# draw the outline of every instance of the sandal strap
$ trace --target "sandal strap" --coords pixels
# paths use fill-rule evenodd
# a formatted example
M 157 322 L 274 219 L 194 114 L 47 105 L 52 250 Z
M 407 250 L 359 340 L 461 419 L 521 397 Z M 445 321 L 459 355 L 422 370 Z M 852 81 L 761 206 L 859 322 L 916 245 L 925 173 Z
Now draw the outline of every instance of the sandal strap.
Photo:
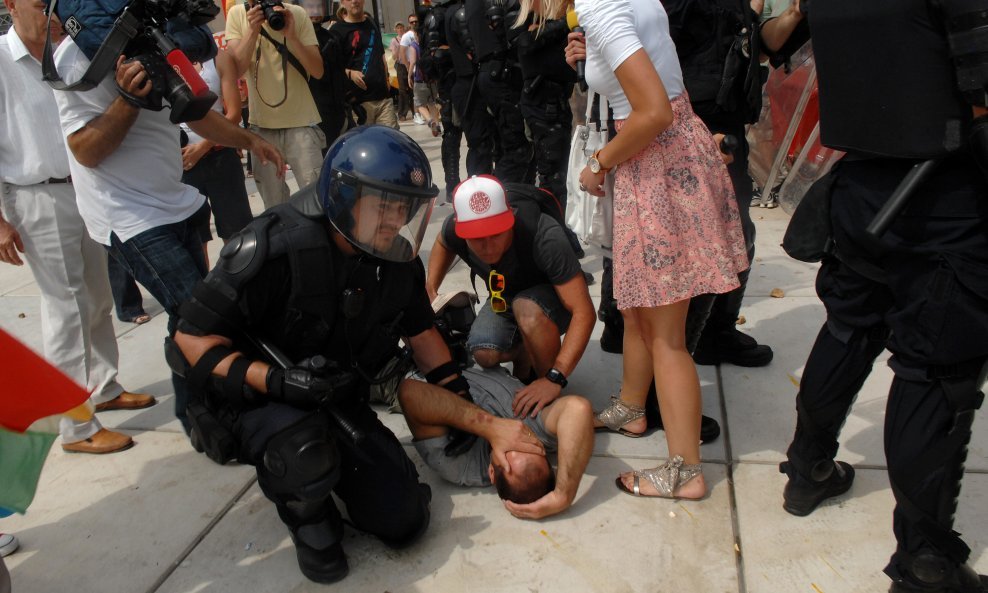
M 673 497 L 676 490 L 684 484 L 702 474 L 702 464 L 685 464 L 682 456 L 677 455 L 669 460 L 662 466 L 635 471 L 636 485 L 640 476 L 649 480 L 662 497 Z
M 612 431 L 616 431 L 625 425 L 629 423 L 645 416 L 645 408 L 628 404 L 616 396 L 611 396 L 609 405 L 603 410 L 596 415 L 596 419 L 602 424 Z

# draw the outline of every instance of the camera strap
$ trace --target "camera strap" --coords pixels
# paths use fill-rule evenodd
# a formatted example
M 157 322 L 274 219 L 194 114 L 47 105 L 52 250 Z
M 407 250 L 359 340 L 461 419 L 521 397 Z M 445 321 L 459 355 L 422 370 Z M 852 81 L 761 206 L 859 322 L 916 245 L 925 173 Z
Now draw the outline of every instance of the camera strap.
M 87 91 L 97 86 L 114 67 L 117 59 L 122 53 L 127 44 L 140 32 L 142 24 L 140 19 L 132 13 L 129 5 L 118 17 L 109 33 L 95 54 L 82 78 L 73 84 L 66 84 L 59 75 L 54 62 L 51 35 L 51 18 L 56 12 L 57 0 L 52 0 L 48 10 L 48 25 L 45 45 L 42 58 L 43 80 L 56 90 L 73 91 Z M 66 23 L 66 30 L 71 33 L 75 29 Z
M 275 108 L 283 104 L 287 99 L 287 81 L 288 75 L 287 64 L 290 63 L 300 74 L 306 80 L 310 79 L 304 67 L 294 54 L 288 49 L 286 44 L 280 42 L 275 39 L 262 27 L 260 32 L 263 37 L 272 43 L 282 58 L 283 78 L 283 98 L 275 104 L 268 103 L 261 95 L 257 80 L 259 69 L 260 54 L 261 50 L 259 40 L 255 55 L 254 83 L 261 101 L 265 103 L 268 107 Z

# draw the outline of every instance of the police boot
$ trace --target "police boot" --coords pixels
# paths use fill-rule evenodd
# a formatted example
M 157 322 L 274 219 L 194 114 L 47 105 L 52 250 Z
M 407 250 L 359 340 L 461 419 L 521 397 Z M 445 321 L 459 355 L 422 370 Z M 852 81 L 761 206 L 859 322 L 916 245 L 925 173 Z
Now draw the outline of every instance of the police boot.
M 810 477 L 805 477 L 798 472 L 791 462 L 780 463 L 779 471 L 788 475 L 789 479 L 784 489 L 783 495 L 784 501 L 783 508 L 791 514 L 798 516 L 805 516 L 813 512 L 819 504 L 829 498 L 845 493 L 850 489 L 855 473 L 853 467 L 844 462 L 825 460 L 814 465 Z
M 306 578 L 319 583 L 333 583 L 341 580 L 347 576 L 349 568 L 341 543 L 343 527 L 339 513 L 334 510 L 324 519 L 316 523 L 294 526 L 290 526 L 289 530 L 296 549 L 297 560 L 301 571 Z M 282 507 L 278 506 L 279 514 L 282 514 Z
M 738 330 L 736 324 L 749 274 L 746 270 L 739 275 L 740 286 L 728 293 L 715 296 L 708 312 L 709 322 L 705 323 L 695 348 L 691 350 L 695 363 L 703 365 L 716 365 L 728 363 L 743 367 L 758 367 L 769 365 L 775 354 L 769 346 L 760 344 L 752 337 Z
M 978 574 L 966 564 L 957 564 L 942 556 L 931 553 L 921 553 L 899 567 L 900 578 L 895 579 L 889 589 L 889 593 L 988 593 L 988 576 Z

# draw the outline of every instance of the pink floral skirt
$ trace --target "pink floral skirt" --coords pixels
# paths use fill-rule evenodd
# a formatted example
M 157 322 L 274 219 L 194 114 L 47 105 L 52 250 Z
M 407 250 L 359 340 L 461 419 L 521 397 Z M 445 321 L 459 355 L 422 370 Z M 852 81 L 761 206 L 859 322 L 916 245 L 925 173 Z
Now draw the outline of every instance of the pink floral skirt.
M 685 93 L 672 101 L 674 123 L 637 155 L 619 165 L 615 172 L 613 257 L 614 263 L 614 293 L 619 308 L 652 307 L 678 302 L 704 293 L 725 293 L 739 286 L 738 274 L 749 267 L 738 210 L 730 178 L 712 135 L 693 111 Z M 616 128 L 620 131 L 625 121 L 616 121 Z

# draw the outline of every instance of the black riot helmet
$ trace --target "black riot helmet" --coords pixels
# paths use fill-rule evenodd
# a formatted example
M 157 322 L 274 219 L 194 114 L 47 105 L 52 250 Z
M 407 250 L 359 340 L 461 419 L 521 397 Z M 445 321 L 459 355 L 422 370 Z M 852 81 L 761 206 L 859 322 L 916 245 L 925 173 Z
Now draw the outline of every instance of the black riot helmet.
M 424 235 L 438 189 L 433 183 L 429 161 L 420 146 L 406 134 L 385 126 L 374 125 L 357 127 L 336 140 L 327 152 L 317 188 L 322 206 L 334 228 L 358 249 L 384 260 L 399 262 L 410 261 L 416 257 Z

